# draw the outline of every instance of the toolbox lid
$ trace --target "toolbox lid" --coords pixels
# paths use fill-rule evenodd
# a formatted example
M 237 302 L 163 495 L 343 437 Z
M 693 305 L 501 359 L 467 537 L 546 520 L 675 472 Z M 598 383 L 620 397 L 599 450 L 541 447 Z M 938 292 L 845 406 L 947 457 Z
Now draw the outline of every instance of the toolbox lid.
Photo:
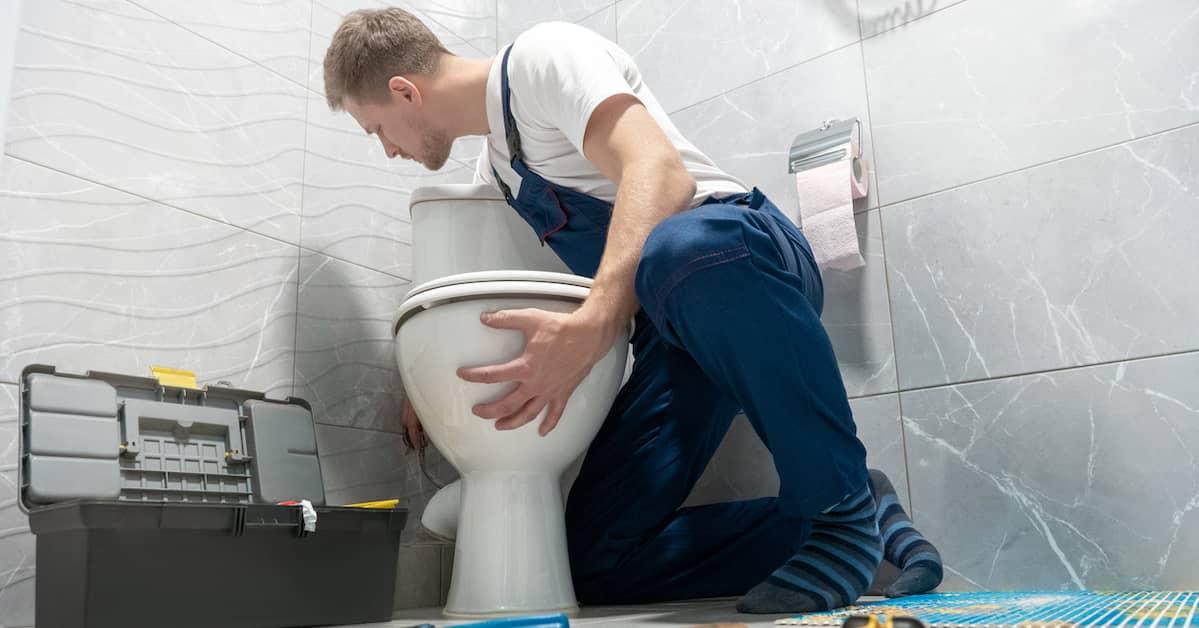
M 325 500 L 311 407 L 302 399 L 268 400 L 263 393 L 222 386 L 207 386 L 202 389 L 167 385 L 154 378 L 90 371 L 82 375 L 62 373 L 50 365 L 31 365 L 23 369 L 20 384 L 20 451 L 18 468 L 19 506 L 26 512 L 60 502 L 85 499 L 159 503 L 168 502 L 219 504 L 274 504 L 280 501 L 305 499 L 322 506 Z

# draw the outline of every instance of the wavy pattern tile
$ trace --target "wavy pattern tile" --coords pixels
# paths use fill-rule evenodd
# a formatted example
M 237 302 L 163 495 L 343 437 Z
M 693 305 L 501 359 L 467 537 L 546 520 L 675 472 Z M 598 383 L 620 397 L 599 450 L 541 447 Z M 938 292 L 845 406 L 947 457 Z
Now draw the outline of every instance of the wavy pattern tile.
M 51 0 L 24 4 L 10 109 L 6 153 L 291 242 L 298 242 L 305 97 L 302 87 L 140 8 L 113 0 Z
M 404 3 L 406 7 L 432 22 L 435 22 L 448 31 L 461 38 L 469 45 L 484 55 L 496 54 L 496 42 L 497 0 L 409 0 Z
M 0 172 L 0 255 L 0 380 L 16 383 L 21 369 L 28 363 L 50 363 L 69 371 L 104 370 L 148 375 L 150 365 L 163 364 L 196 370 L 200 382 L 228 380 L 236 385 L 285 395 L 291 391 L 295 324 L 297 247 L 14 159 L 6 157 Z
M 299 319 L 297 327 L 296 367 L 297 382 L 296 395 L 310 401 L 317 423 L 394 431 L 400 431 L 399 403 L 403 395 L 391 335 L 391 322 L 409 286 L 406 280 L 314 253 L 305 252 L 300 263 Z
M 948 568 L 947 589 L 1005 590 L 1110 589 L 1188 590 L 1199 586 L 1195 558 L 1199 553 L 1199 394 L 1199 352 L 1180 355 L 901 393 L 916 521 L 942 552 Z
M 473 168 L 451 160 L 441 171 L 433 172 L 414 162 L 387 159 L 378 140 L 365 134 L 347 113 L 329 111 L 323 100 L 313 98 L 310 106 L 307 143 L 308 149 L 304 191 L 302 243 L 304 247 L 402 277 L 411 277 L 411 227 L 408 207 L 410 193 L 417 187 L 448 183 L 468 183 L 473 180 Z M 473 159 L 478 149 L 478 140 L 462 140 L 453 153 Z
M 1199 193 L 1199 124 L 1186 128 L 882 209 L 900 389 L 1199 349 L 1199 295 L 1191 279 L 1199 274 Z
M 19 425 L 18 420 L 18 389 L 14 384 L 0 384 L 0 454 L 0 625 L 10 627 L 34 625 L 35 537 L 30 533 L 26 515 L 20 511 L 18 504 L 17 474 Z
M 135 4 L 198 33 L 269 68 L 301 85 L 305 85 L 310 32 L 311 0 L 211 0 L 203 2 L 179 2 L 175 0 L 130 0 Z

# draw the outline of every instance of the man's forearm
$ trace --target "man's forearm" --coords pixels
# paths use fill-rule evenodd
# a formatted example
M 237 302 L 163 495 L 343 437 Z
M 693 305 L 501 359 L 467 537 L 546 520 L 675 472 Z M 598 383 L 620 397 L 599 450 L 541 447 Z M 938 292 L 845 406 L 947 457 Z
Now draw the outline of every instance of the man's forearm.
M 604 253 L 589 296 L 579 312 L 610 329 L 621 330 L 637 311 L 639 304 L 634 288 L 634 279 L 644 243 L 655 226 L 671 215 L 687 208 L 694 197 L 695 182 L 676 160 L 663 163 L 648 161 L 630 165 L 622 174 L 611 220 Z

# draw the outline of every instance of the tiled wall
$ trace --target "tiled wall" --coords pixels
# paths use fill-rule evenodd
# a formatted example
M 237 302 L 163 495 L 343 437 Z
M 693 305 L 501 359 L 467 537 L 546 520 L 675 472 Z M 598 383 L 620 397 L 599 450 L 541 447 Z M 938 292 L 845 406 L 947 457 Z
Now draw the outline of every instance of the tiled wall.
M 1199 12 L 1191 0 L 1046 3 L 1029 0 L 853 0 L 811 1 L 658 0 L 501 2 L 497 16 L 500 46 L 537 21 L 561 19 L 584 23 L 633 53 L 651 87 L 681 130 L 722 166 L 767 192 L 778 204 L 793 208 L 798 200 L 784 165 L 789 139 L 829 118 L 856 116 L 863 121 L 871 195 L 856 205 L 859 238 L 868 265 L 854 272 L 826 272 L 826 322 L 872 463 L 887 470 L 909 493 L 917 521 L 940 545 L 950 568 L 946 587 L 953 589 L 1199 587 L 1199 388 L 1199 289 L 1199 89 Z M 692 497 L 692 503 L 770 493 L 778 482 L 745 422 L 738 422 Z
M 790 137 L 831 117 L 858 116 L 864 124 L 871 195 L 856 206 L 864 269 L 826 273 L 825 317 L 872 463 L 889 471 L 948 560 L 952 588 L 1197 587 L 1199 547 L 1199 331 L 1199 292 L 1190 285 L 1199 268 L 1199 126 L 1199 17 L 1191 0 L 1036 3 L 1029 0 L 775 0 L 405 0 L 457 53 L 485 57 L 536 22 L 559 19 L 582 23 L 629 49 L 678 126 L 721 165 L 791 208 L 798 201 L 783 164 Z M 193 368 L 205 383 L 221 379 L 313 402 L 330 501 L 403 496 L 415 510 L 401 556 L 398 606 L 434 605 L 444 596 L 451 550 L 415 533 L 415 519 L 433 487 L 398 439 L 398 384 L 387 326 L 410 275 L 408 192 L 422 184 L 469 181 L 477 141 L 463 141 L 445 171 L 386 161 L 348 117 L 326 111 L 319 63 L 339 16 L 372 0 L 186 3 L 157 0 L 55 0 L 24 3 L 0 185 L 0 425 L 6 493 L 0 503 L 0 626 L 32 624 L 33 543 L 15 503 L 16 375 L 25 363 L 145 373 L 152 362 Z M 739 421 L 693 495 L 692 503 L 768 493 L 777 483 L 745 421 Z M 454 474 L 434 452 L 428 471 L 443 482 Z

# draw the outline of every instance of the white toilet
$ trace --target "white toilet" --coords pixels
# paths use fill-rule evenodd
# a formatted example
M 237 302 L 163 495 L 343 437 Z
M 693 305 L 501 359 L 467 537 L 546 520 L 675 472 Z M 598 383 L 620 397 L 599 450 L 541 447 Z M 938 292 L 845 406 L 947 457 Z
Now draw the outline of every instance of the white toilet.
M 598 431 L 616 395 L 626 368 L 627 335 L 619 340 L 573 393 L 557 427 L 544 438 L 536 432 L 542 416 L 517 430 L 497 431 L 493 422 L 473 415 L 473 405 L 497 399 L 513 388 L 513 384 L 474 384 L 456 377 L 456 368 L 505 362 L 520 355 L 526 342 L 522 332 L 485 327 L 479 320 L 481 312 L 529 307 L 562 312 L 573 311 L 587 296 L 591 280 L 571 274 L 493 187 L 476 185 L 445 185 L 416 189 L 411 198 L 414 285 L 398 311 L 393 327 L 397 360 L 406 391 L 431 440 L 463 477 L 453 574 L 445 613 L 450 616 L 482 617 L 577 610 L 567 554 L 560 476 L 585 450 Z

